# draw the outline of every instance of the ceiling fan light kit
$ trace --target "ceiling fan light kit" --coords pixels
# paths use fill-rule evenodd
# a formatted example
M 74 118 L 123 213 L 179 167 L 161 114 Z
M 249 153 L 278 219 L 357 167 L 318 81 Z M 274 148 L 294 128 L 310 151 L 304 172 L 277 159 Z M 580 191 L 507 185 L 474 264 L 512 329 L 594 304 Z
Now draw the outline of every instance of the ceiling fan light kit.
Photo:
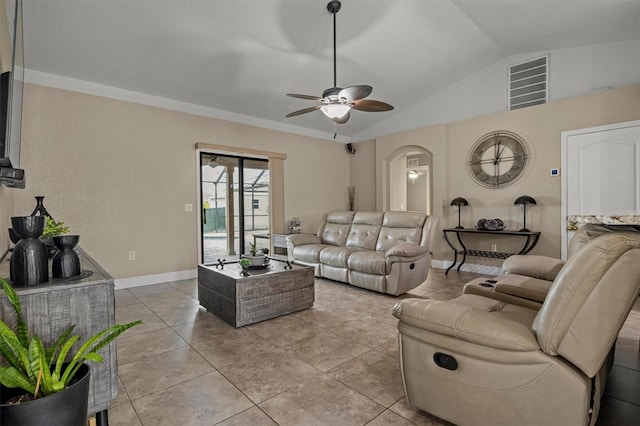
M 357 85 L 344 88 L 337 87 L 336 44 L 336 15 L 341 7 L 341 2 L 337 0 L 333 0 L 327 4 L 327 9 L 333 16 L 333 79 L 334 87 L 324 90 L 321 97 L 309 95 L 295 94 L 287 94 L 287 96 L 301 99 L 318 101 L 322 104 L 310 107 L 287 114 L 286 117 L 292 117 L 319 110 L 332 120 L 337 124 L 344 124 L 350 119 L 350 109 L 369 112 L 380 112 L 393 110 L 394 107 L 386 103 L 380 101 L 364 99 L 373 91 L 372 87 L 368 85 Z

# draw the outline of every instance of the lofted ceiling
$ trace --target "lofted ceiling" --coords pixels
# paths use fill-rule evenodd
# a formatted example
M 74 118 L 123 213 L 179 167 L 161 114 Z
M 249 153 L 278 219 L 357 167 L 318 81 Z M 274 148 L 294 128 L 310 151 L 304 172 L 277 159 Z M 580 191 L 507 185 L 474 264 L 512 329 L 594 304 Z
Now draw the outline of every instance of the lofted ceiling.
M 374 86 L 370 98 L 393 104 L 394 111 L 377 113 L 354 111 L 348 124 L 336 125 L 319 111 L 287 119 L 286 113 L 314 105 L 313 101 L 290 98 L 285 93 L 297 93 L 320 96 L 323 90 L 333 86 L 332 16 L 326 9 L 327 0 L 23 0 L 25 65 L 27 70 L 84 81 L 196 105 L 212 116 L 298 133 L 331 138 L 336 131 L 341 141 L 361 141 L 371 126 L 384 122 L 397 129 L 405 112 L 444 88 L 505 57 L 516 54 L 640 38 L 640 0 L 342 0 L 342 9 L 337 15 L 337 84 L 341 87 L 363 84 Z

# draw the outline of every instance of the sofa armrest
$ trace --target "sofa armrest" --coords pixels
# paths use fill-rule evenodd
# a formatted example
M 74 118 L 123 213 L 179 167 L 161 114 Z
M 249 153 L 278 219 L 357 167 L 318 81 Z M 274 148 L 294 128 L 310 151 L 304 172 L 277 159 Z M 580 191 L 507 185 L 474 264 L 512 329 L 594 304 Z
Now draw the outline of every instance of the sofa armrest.
M 521 298 L 535 301 L 540 303 L 544 302 L 552 284 L 552 281 L 545 280 L 528 276 L 510 273 L 499 278 L 494 288 L 495 292 L 507 294 Z
M 412 258 L 421 257 L 429 252 L 429 249 L 426 247 L 418 245 L 405 243 L 401 243 L 394 246 L 385 252 L 385 258 L 395 257 L 399 257 Z
M 299 245 L 310 244 L 321 244 L 321 239 L 317 235 L 300 233 L 301 234 L 292 234 L 288 235 L 286 239 L 288 248 L 291 249 Z
M 524 275 L 549 281 L 553 281 L 566 262 L 562 260 L 545 256 L 535 255 L 515 255 L 509 257 L 503 262 L 502 269 L 505 273 Z
M 518 322 L 494 315 L 490 311 L 478 309 L 471 306 L 446 301 L 417 299 L 405 299 L 394 306 L 392 314 L 402 322 L 418 328 L 442 335 L 446 335 L 470 342 L 501 349 L 517 351 L 531 351 L 541 349 L 533 332 L 526 326 Z

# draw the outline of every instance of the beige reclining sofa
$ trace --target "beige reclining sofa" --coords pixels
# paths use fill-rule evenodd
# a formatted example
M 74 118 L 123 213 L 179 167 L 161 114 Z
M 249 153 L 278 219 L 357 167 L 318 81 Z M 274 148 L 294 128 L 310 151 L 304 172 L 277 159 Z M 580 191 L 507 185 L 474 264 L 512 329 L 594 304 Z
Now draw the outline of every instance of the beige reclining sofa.
M 466 294 L 449 301 L 405 299 L 395 305 L 394 314 L 398 319 L 400 364 L 408 404 L 458 425 L 594 425 L 597 419 L 600 403 L 608 372 L 612 364 L 614 343 L 621 328 L 640 292 L 640 232 L 612 232 L 592 239 L 561 267 L 539 311 L 474 294 Z
M 400 295 L 426 281 L 431 261 L 431 252 L 434 232 L 437 225 L 437 218 L 418 212 L 367 212 L 333 211 L 326 214 L 322 219 L 316 234 L 295 234 L 287 236 L 288 258 L 296 263 L 315 267 L 315 275 L 372 290 L 393 295 Z

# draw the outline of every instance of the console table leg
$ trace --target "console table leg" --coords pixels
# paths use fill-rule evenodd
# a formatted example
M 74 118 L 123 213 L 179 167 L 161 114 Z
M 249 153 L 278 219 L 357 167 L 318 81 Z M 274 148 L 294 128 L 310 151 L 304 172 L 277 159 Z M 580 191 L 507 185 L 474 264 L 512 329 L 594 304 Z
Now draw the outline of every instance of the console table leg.
M 456 255 L 452 263 L 446 270 L 445 275 L 447 275 L 450 270 L 456 265 L 457 261 L 457 255 Z
M 448 272 L 456 265 L 458 257 L 457 258 L 458 253 L 457 249 L 450 241 L 446 232 L 444 232 L 444 236 L 445 240 L 450 247 L 452 248 L 453 252 L 453 261 L 451 265 L 446 269 L 445 275 L 448 275 Z
M 96 420 L 96 425 L 99 426 L 108 426 L 109 423 L 108 418 L 108 410 L 105 409 L 95 414 Z

